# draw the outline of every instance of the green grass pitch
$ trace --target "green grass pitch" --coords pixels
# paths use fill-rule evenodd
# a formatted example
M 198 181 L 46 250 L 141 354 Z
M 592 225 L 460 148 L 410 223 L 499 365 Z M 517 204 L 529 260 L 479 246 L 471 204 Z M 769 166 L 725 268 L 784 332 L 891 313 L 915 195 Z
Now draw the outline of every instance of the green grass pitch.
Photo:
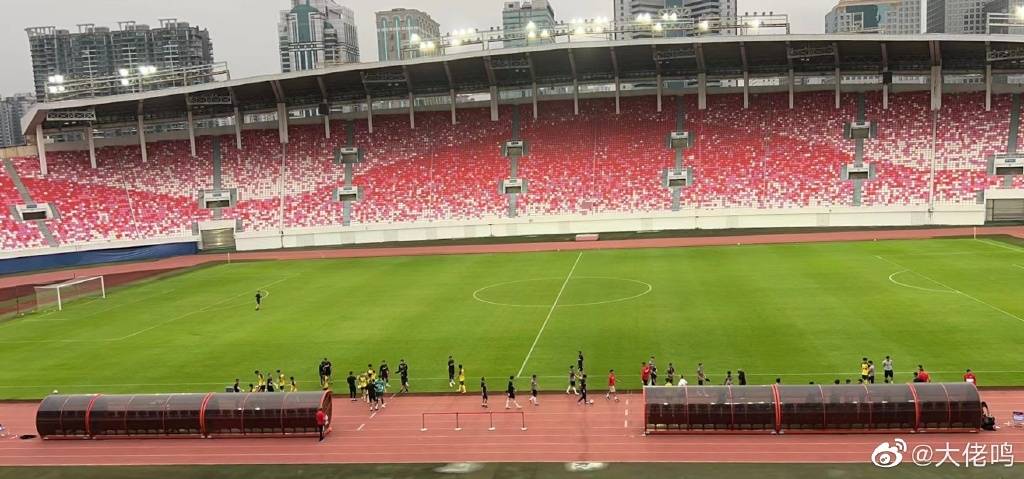
M 582 348 L 595 387 L 604 387 L 607 369 L 617 369 L 621 388 L 637 387 L 640 362 L 655 354 L 662 374 L 670 361 L 692 381 L 698 360 L 717 383 L 727 370 L 746 369 L 751 383 L 769 383 L 779 376 L 787 383 L 855 378 L 862 355 L 880 362 L 886 354 L 894 357 L 899 381 L 909 380 L 911 368 L 922 362 L 937 380 L 958 380 L 965 367 L 976 369 L 981 385 L 1024 385 L 1024 248 L 988 239 L 832 243 L 416 257 L 223 264 L 112 291 L 106 299 L 73 303 L 62 312 L 41 312 L 0 323 L 0 364 L 4 365 L 0 399 L 39 398 L 56 389 L 63 393 L 103 392 L 108 393 L 218 391 L 238 377 L 248 385 L 254 369 L 283 371 L 296 377 L 302 390 L 316 389 L 316 367 L 324 355 L 335 365 L 336 389 L 343 390 L 345 373 L 388 359 L 393 371 L 400 357 L 409 362 L 413 391 L 447 391 L 446 362 L 449 353 L 466 366 L 471 390 L 484 374 L 497 389 L 510 374 L 539 375 L 542 389 L 564 389 L 566 371 Z M 270 292 L 262 311 L 254 311 L 254 293 L 259 287 Z

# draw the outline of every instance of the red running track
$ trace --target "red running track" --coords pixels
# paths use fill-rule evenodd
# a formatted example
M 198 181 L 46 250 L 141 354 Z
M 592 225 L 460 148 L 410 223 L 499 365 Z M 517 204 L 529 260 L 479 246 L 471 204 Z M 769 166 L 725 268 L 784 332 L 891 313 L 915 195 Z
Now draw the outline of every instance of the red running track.
M 495 417 L 495 431 L 489 431 L 486 416 L 461 419 L 462 431 L 454 431 L 454 419 L 429 415 L 426 432 L 421 431 L 422 412 L 482 412 L 477 395 L 462 396 L 416 396 L 391 398 L 386 408 L 372 415 L 363 402 L 353 403 L 345 399 L 335 399 L 333 431 L 322 444 L 311 438 L 211 439 L 26 440 L 0 439 L 0 466 L 29 465 L 133 465 L 371 463 L 520 462 L 658 462 L 867 463 L 874 448 L 884 441 L 893 441 L 894 435 L 832 434 L 643 436 L 640 395 L 622 395 L 618 403 L 606 401 L 601 394 L 594 395 L 594 406 L 577 405 L 574 396 L 543 394 L 540 407 L 531 406 L 526 397 L 520 397 L 529 430 L 521 431 L 519 416 Z M 1014 451 L 1024 451 L 1024 429 L 1004 426 L 1000 431 L 971 434 L 902 434 L 912 448 L 920 444 L 963 448 L 970 442 L 985 444 L 1012 443 Z M 34 433 L 35 403 L 0 403 L 0 421 L 14 434 Z M 1024 390 L 989 390 L 982 393 L 1000 423 L 1007 422 L 1011 411 L 1024 409 Z M 504 412 L 504 398 L 495 393 L 490 410 Z

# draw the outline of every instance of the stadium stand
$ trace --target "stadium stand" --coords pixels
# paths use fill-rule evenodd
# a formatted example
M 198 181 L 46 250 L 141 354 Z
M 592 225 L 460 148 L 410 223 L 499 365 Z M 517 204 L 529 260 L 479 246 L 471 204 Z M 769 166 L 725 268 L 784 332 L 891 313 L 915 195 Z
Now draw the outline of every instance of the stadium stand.
M 843 137 L 843 126 L 857 117 L 858 93 L 844 93 L 836 110 L 832 92 L 799 93 L 791 110 L 785 93 L 754 94 L 745 110 L 741 94 L 710 95 L 707 109 L 699 110 L 694 95 L 666 98 L 663 111 L 657 113 L 654 96 L 624 97 L 616 116 L 614 98 L 581 100 L 579 116 L 570 101 L 541 102 L 537 121 L 529 105 L 500 107 L 500 120 L 492 123 L 488 109 L 459 109 L 457 125 L 451 125 L 449 111 L 416 113 L 416 128 L 410 128 L 408 115 L 376 115 L 372 134 L 365 120 L 333 121 L 331 138 L 324 138 L 322 124 L 290 125 L 290 143 L 282 149 L 276 129 L 245 129 L 242 150 L 237 149 L 234 136 L 197 138 L 197 157 L 191 157 L 187 140 L 150 142 L 145 163 L 137 146 L 110 146 L 97 149 L 98 169 L 90 168 L 87 152 L 50 152 L 48 176 L 41 176 L 36 158 L 13 158 L 12 164 L 35 201 L 54 204 L 60 217 L 47 222 L 59 245 L 170 237 L 191 237 L 194 223 L 216 218 L 238 220 L 245 232 L 342 225 L 342 206 L 331 197 L 334 190 L 345 183 L 344 166 L 334 162 L 334 150 L 348 143 L 348 128 L 353 128 L 355 144 L 366 153 L 362 163 L 354 165 L 352 184 L 362 188 L 363 197 L 351 207 L 353 225 L 497 219 L 506 215 L 509 200 L 499 193 L 499 182 L 510 175 L 509 160 L 501 155 L 501 145 L 512 137 L 514 109 L 518 109 L 520 136 L 530 144 L 528 154 L 520 160 L 519 177 L 528 180 L 528 190 L 518 198 L 520 216 L 658 212 L 672 209 L 672 193 L 663 185 L 662 172 L 674 165 L 675 153 L 665 145 L 681 108 L 685 130 L 692 132 L 695 144 L 683 153 L 682 162 L 694 175 L 692 184 L 680 192 L 683 209 L 853 207 L 853 183 L 840 179 L 841 168 L 854 162 L 854 142 Z M 941 112 L 930 112 L 928 92 L 893 94 L 888 109 L 882 109 L 880 92 L 863 93 L 866 119 L 877 124 L 878 136 L 864 141 L 864 162 L 876 168 L 877 178 L 863 182 L 861 206 L 923 205 L 929 201 L 933 132 L 935 144 L 935 201 L 943 205 L 976 204 L 979 190 L 1008 186 L 1004 179 L 987 175 L 987 157 L 1007 150 L 1013 97 L 997 94 L 988 113 L 981 93 L 946 94 Z M 0 177 L 0 194 L 5 209 L 0 236 L 5 251 L 46 246 L 46 242 L 34 224 L 17 221 L 6 210 L 22 201 L 7 174 Z M 200 207 L 199 192 L 213 188 L 217 180 L 222 189 L 237 189 L 237 203 L 218 212 Z M 1024 177 L 1016 177 L 1009 186 L 1024 187 Z M 220 155 L 219 169 L 213 159 L 215 149 Z

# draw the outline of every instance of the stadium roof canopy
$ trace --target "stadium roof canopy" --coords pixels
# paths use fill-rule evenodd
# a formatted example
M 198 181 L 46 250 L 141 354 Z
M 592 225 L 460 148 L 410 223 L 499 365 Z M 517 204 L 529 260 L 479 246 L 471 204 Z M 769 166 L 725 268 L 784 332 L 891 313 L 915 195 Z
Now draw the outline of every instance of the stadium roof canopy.
M 38 104 L 23 120 L 23 129 L 30 134 L 39 124 L 45 129 L 65 127 L 76 123 L 74 112 L 88 111 L 96 116 L 91 124 L 100 125 L 135 121 L 140 115 L 148 121 L 181 118 L 199 103 L 202 114 L 231 114 L 236 107 L 243 112 L 273 110 L 283 103 L 289 108 L 327 103 L 365 102 L 368 98 L 381 99 L 483 92 L 499 89 L 589 83 L 664 79 L 733 78 L 788 75 L 791 71 L 796 76 L 832 74 L 838 69 L 845 74 L 877 74 L 887 71 L 897 74 L 931 74 L 935 66 L 947 73 L 1024 73 L 1024 35 L 797 35 L 719 36 L 560 43 L 529 47 L 477 51 L 391 62 L 351 64 L 316 70 L 268 75 L 149 92 Z

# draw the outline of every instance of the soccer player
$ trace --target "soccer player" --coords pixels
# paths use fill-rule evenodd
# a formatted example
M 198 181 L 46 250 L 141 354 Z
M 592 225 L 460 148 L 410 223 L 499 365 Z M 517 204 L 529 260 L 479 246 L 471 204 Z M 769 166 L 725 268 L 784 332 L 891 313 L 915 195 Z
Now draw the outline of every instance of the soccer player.
M 351 401 L 353 402 L 357 401 L 357 383 L 356 385 L 357 378 L 354 376 L 353 371 L 349 371 L 348 376 L 346 379 L 349 389 L 349 396 Z
M 300 390 L 299 389 L 295 380 L 294 376 L 292 376 L 288 385 L 289 389 L 289 392 L 297 392 Z
M 374 382 L 367 378 L 367 383 L 366 388 L 367 394 L 367 398 L 369 405 L 370 411 L 374 411 L 376 408 L 377 398 L 376 400 L 377 395 L 375 386 Z
M 386 384 L 383 378 L 378 377 L 374 383 L 374 387 L 376 394 L 376 398 L 378 403 L 381 408 L 386 407 L 385 398 Z
M 458 367 L 458 384 L 459 382 L 458 391 L 460 393 L 465 394 L 467 391 L 465 384 L 465 373 L 462 363 Z
M 488 395 L 486 381 L 484 377 L 481 377 L 480 383 L 481 395 L 481 407 L 488 408 Z
M 577 400 L 577 404 L 582 401 L 584 405 L 589 405 L 592 403 L 588 400 L 587 389 L 587 375 L 583 374 L 580 379 L 580 398 Z
M 325 432 L 325 428 L 327 424 L 327 418 L 325 413 L 322 408 L 317 408 L 316 418 L 317 428 L 319 435 L 319 440 L 321 443 L 324 439 Z
M 964 381 L 972 384 L 977 385 L 976 375 L 972 372 L 972 369 L 968 368 L 963 376 Z
M 539 406 L 538 389 L 538 384 L 537 375 L 533 374 L 531 377 L 531 395 L 530 399 L 531 403 L 535 406 Z
M 862 362 L 860 366 L 861 379 L 867 382 L 869 370 L 869 363 L 867 357 L 863 357 Z
M 326 388 L 330 387 L 332 379 L 332 362 L 325 357 L 323 361 L 323 381 Z
M 449 355 L 448 361 L 447 365 L 448 367 L 449 387 L 451 388 L 455 386 L 455 361 L 452 355 Z
M 884 382 L 887 383 L 893 382 L 894 378 L 893 374 L 893 362 L 890 356 L 886 356 L 883 362 L 883 368 Z
M 876 370 L 876 366 L 874 365 L 873 360 L 869 360 L 868 376 L 867 383 L 872 384 L 876 383 L 875 382 Z
M 367 377 L 366 377 L 365 373 L 358 375 L 358 387 L 361 392 L 362 398 L 367 402 L 369 402 L 369 395 L 368 386 L 369 382 Z
M 917 374 L 918 382 L 925 382 L 923 383 L 931 382 L 929 373 L 924 370 L 923 365 L 918 364 L 918 370 Z
M 401 387 L 399 393 L 405 393 L 409 392 L 408 375 L 408 366 L 404 359 L 400 359 L 400 362 L 398 366 L 398 371 L 400 375 Z
M 261 303 L 263 298 L 267 295 L 266 291 L 261 290 L 257 290 L 255 297 L 256 307 L 256 311 L 259 311 L 261 308 Z
M 708 380 L 705 374 L 703 363 L 698 363 L 696 371 L 696 375 L 698 383 L 698 385 L 704 385 Z
M 507 388 L 507 397 L 505 407 L 506 409 L 510 409 L 510 405 L 515 405 L 516 409 L 521 409 L 521 407 L 516 400 L 514 380 L 514 376 L 509 376 Z
M 257 392 L 258 392 L 258 389 L 254 384 L 250 383 L 248 389 L 250 393 Z
M 385 387 L 390 387 L 389 379 L 390 375 L 390 369 L 386 361 L 387 360 L 382 360 L 381 364 L 379 368 L 380 375 L 379 376 L 385 383 Z
M 680 377 L 679 381 L 677 385 L 680 387 L 683 387 L 688 385 L 688 382 L 683 375 L 680 375 Z
M 368 379 L 371 383 L 374 382 L 377 377 L 376 375 L 376 371 L 373 365 L 372 364 L 368 364 L 366 373 L 368 377 Z
M 576 369 L 575 371 L 574 366 L 570 365 L 569 369 L 568 378 L 568 384 L 566 394 L 579 394 L 576 386 L 577 376 Z
M 738 369 L 737 372 L 738 375 L 737 378 L 739 385 L 743 386 L 747 385 L 746 375 L 744 370 L 742 369 Z
M 655 356 L 651 355 L 649 362 L 650 368 L 650 385 L 657 385 L 657 367 L 655 361 Z
M 257 377 L 256 382 L 260 392 L 265 391 L 266 384 L 266 380 L 264 374 L 258 370 L 255 370 L 254 373 Z
M 643 386 L 648 386 L 651 378 L 651 371 L 650 364 L 646 362 L 642 362 L 641 377 Z
M 236 378 L 232 387 L 232 391 L 236 393 L 241 392 L 240 383 L 240 379 Z
M 278 385 L 279 383 L 281 389 L 283 390 L 285 386 L 285 385 L 289 383 L 286 381 L 286 377 L 280 369 L 276 370 L 276 371 L 278 375 Z
M 666 371 L 666 381 L 668 385 L 674 385 L 675 369 L 673 363 L 670 362 Z
M 583 354 L 581 350 L 578 351 L 577 366 L 578 370 L 582 373 L 584 370 L 584 358 Z
M 613 396 L 615 401 L 619 400 L 617 396 L 616 385 L 616 381 L 617 381 L 614 369 L 610 369 L 608 376 L 608 390 L 606 394 L 606 400 L 610 400 Z
M 727 375 L 723 383 L 723 385 L 727 386 L 731 386 L 733 383 L 732 373 L 731 371 L 727 371 Z
M 276 389 L 272 375 L 271 377 L 269 374 L 266 380 L 266 384 L 265 391 L 268 392 L 275 392 Z

